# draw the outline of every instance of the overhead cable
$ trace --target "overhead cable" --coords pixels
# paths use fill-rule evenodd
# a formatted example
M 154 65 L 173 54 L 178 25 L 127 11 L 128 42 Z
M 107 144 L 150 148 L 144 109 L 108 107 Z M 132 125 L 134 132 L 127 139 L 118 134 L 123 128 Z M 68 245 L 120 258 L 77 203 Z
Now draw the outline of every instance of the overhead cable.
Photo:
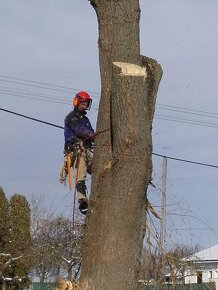
M 177 109 L 182 112 L 190 112 L 202 114 L 201 116 L 206 116 L 211 117 L 213 116 L 218 117 L 218 114 L 216 113 L 209 112 L 200 110 L 192 109 L 189 108 L 176 106 L 163 104 L 160 103 L 156 105 L 159 105 L 157 106 L 169 108 L 175 110 L 173 109 L 177 110 Z
M 187 163 L 204 166 L 215 168 L 218 168 L 218 165 L 214 165 L 190 160 L 173 157 L 165 155 L 160 154 L 158 153 L 152 152 L 152 155 L 160 157 L 165 157 L 165 158 L 173 160 Z M 48 125 L 52 126 L 57 128 L 64 129 L 64 127 L 48 122 L 38 119 L 21 114 L 10 110 L 5 109 L 0 107 L 0 110 L 5 112 L 8 113 L 12 114 L 28 119 L 42 123 Z
M 218 128 L 218 124 L 216 123 L 207 122 L 194 120 L 183 118 L 174 117 L 161 115 L 155 114 L 154 118 L 157 119 L 171 121 L 181 123 L 194 125 L 213 128 Z
M 218 165 L 214 165 L 200 162 L 194 161 L 189 160 L 185 159 L 178 158 L 164 155 L 156 153 L 153 152 L 152 154 L 159 157 L 165 157 L 165 158 L 177 161 L 189 163 L 199 165 L 205 166 L 209 167 L 218 168 Z
M 74 92 L 75 93 L 81 89 L 67 87 L 65 86 L 55 85 L 50 83 L 34 81 L 21 78 L 7 76 L 5 75 L 0 75 L 1 78 L 5 78 L 4 79 L 0 79 L 0 81 L 4 82 L 13 83 L 21 85 L 31 86 L 35 87 L 40 88 L 57 91 L 70 93 Z M 94 94 L 98 94 L 100 93 L 89 91 L 89 92 Z M 35 84 L 37 85 L 32 85 Z
M 61 126 L 48 122 L 38 119 L 31 117 L 18 113 L 17 113 L 13 111 L 8 110 L 3 108 L 0 108 L 0 110 L 8 113 L 12 114 L 28 119 L 42 123 L 48 125 L 58 128 L 63 129 L 65 128 L 62 126 Z
M 37 88 L 47 89 L 51 89 L 55 91 L 59 91 L 69 93 L 76 92 L 80 89 L 75 88 L 58 85 L 53 84 L 45 82 L 41 82 L 22 78 L 14 77 L 13 77 L 6 75 L 0 74 L 0 81 L 7 82 L 11 82 L 16 84 L 32 86 L 36 87 L 30 83 L 44 86 L 36 86 Z M 209 112 L 201 110 L 192 109 L 185 107 L 176 106 L 163 104 L 161 103 L 157 103 L 157 107 L 158 107 L 163 110 L 173 111 L 183 113 L 197 115 L 201 116 L 214 118 L 218 118 L 218 114 L 217 113 Z M 100 95 L 100 93 L 92 91 L 89 91 L 90 93 Z M 9 80 L 13 80 L 25 82 L 27 83 L 13 82 L 15 81 L 7 81 Z M 64 89 L 70 90 L 68 91 L 55 89 L 55 88 Z M 99 98 L 101 97 L 97 96 L 93 97 Z

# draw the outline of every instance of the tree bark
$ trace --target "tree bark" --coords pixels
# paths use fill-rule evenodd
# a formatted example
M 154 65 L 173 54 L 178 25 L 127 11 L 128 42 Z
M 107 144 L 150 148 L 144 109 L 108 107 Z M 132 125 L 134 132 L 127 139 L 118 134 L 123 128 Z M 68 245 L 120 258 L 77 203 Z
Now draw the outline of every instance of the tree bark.
M 93 0 L 91 3 L 97 14 L 99 26 L 99 57 L 102 89 L 97 126 L 97 132 L 109 128 L 107 132 L 98 135 L 95 141 L 95 148 L 91 194 L 85 232 L 80 289 L 86 290 L 132 290 L 137 288 L 139 262 L 143 243 L 143 236 L 145 228 L 145 200 L 147 187 L 151 179 L 152 165 L 151 159 L 152 149 L 152 140 L 151 135 L 152 123 L 155 106 L 155 99 L 160 79 L 162 75 L 162 70 L 155 60 L 140 56 L 139 29 L 140 9 L 138 0 Z

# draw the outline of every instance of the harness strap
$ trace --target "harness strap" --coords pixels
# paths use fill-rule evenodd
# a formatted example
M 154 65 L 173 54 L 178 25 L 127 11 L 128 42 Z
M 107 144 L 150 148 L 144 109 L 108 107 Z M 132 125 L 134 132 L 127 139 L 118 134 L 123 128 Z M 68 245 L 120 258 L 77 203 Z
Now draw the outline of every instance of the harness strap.
M 69 189 L 72 190 L 72 180 L 71 165 L 71 153 L 67 153 L 66 155 L 67 167 L 68 180 L 69 184 Z

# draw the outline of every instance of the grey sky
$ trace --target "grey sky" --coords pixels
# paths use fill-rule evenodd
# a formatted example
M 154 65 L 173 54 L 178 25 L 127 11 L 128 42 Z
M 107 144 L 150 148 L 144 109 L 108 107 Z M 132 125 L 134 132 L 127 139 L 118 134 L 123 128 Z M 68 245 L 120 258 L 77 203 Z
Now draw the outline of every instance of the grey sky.
M 97 38 L 98 30 L 95 12 L 87 0 L 60 1 L 28 0 L 0 0 L 0 107 L 57 124 L 62 126 L 64 117 L 71 109 L 70 103 L 77 89 L 90 91 L 93 98 L 93 107 L 89 115 L 95 127 L 100 90 Z M 218 29 L 218 2 L 214 0 L 206 1 L 141 0 L 141 54 L 154 58 L 162 65 L 164 72 L 158 93 L 156 115 L 153 128 L 154 152 L 164 155 L 211 164 L 218 164 L 217 151 L 217 128 L 211 128 L 208 123 L 218 124 L 218 102 L 217 98 L 218 84 L 218 43 L 217 39 Z M 45 194 L 50 201 L 59 206 L 59 212 L 69 212 L 72 204 L 72 194 L 58 182 L 59 170 L 63 160 L 63 130 L 54 128 L 21 118 L 0 111 L 0 184 L 8 196 L 16 192 L 23 194 L 28 198 L 33 194 Z M 197 218 L 184 218 L 184 222 L 175 217 L 168 216 L 169 224 L 175 223 L 175 227 L 207 228 L 204 223 L 196 219 L 199 218 L 212 227 L 216 227 L 217 211 L 217 185 L 218 169 L 168 160 L 168 203 L 182 203 L 166 210 L 177 214 L 180 208 Z M 218 242 L 218 229 L 215 234 L 211 231 L 192 231 L 193 236 L 185 231 L 180 231 L 174 236 L 174 240 L 187 242 L 187 235 L 191 242 L 197 242 L 204 246 L 210 246 Z M 12 83 L 13 79 L 3 78 L 2 75 L 72 88 L 64 92 L 29 86 Z M 154 156 L 154 184 L 160 185 L 162 159 Z M 69 104 L 61 104 L 39 100 L 39 95 L 63 100 L 68 100 Z M 160 193 L 154 190 L 148 195 L 155 204 L 160 203 Z M 6 90 L 26 91 L 29 97 L 9 95 Z M 188 119 L 204 122 L 204 126 L 183 123 Z M 173 121 L 158 119 L 157 116 L 174 117 Z M 170 106 L 179 107 L 181 112 L 169 110 Z M 195 110 L 185 114 L 183 108 Z M 183 122 L 175 122 L 175 118 L 184 118 Z M 204 112 L 214 113 L 203 117 Z M 160 108 L 159 104 L 168 105 Z M 31 94 L 37 95 L 35 100 Z

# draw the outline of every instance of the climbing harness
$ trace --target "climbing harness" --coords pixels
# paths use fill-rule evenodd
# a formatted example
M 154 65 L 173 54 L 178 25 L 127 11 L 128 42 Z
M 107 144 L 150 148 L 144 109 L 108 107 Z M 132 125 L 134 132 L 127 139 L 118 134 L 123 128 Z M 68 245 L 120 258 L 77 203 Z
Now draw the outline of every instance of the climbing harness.
M 65 156 L 65 159 L 62 167 L 61 168 L 60 173 L 60 177 L 59 179 L 60 183 L 65 185 L 66 187 L 66 181 L 68 176 L 68 179 L 69 189 L 72 190 L 72 177 L 71 166 L 73 162 L 71 160 L 71 153 L 67 153 Z
M 69 168 L 69 164 L 73 165 L 72 164 L 74 163 L 74 158 L 76 157 L 73 157 L 73 163 L 72 161 L 71 154 L 70 152 L 68 156 L 68 153 L 65 157 L 67 158 L 65 158 L 63 166 L 61 168 L 60 173 L 60 177 L 59 179 L 60 183 L 66 185 L 67 174 L 68 176 L 68 180 L 70 191 L 72 188 L 72 174 L 70 179 L 69 176 L 68 171 L 71 175 L 71 166 Z M 104 130 L 101 130 L 95 133 L 95 137 L 96 136 L 100 134 L 101 134 L 110 130 L 110 128 L 108 128 Z M 87 141 L 85 140 L 89 138 L 87 138 L 82 141 Z
M 73 185 L 72 166 L 76 170 L 75 181 L 74 191 L 73 196 L 73 209 L 72 213 L 73 217 L 73 232 L 75 232 L 75 215 L 76 195 L 76 190 L 77 192 L 76 186 L 78 181 L 79 167 L 80 162 L 83 151 L 83 144 L 81 143 L 76 150 L 76 152 L 74 152 L 66 153 L 64 163 L 61 169 L 60 173 L 60 177 L 59 181 L 66 186 L 66 181 L 68 177 L 68 180 L 69 190 L 72 191 Z
M 87 138 L 86 138 L 79 144 L 77 154 L 73 153 L 66 153 L 64 163 L 60 171 L 60 177 L 59 179 L 60 183 L 65 185 L 66 187 L 66 181 L 68 176 L 68 182 L 70 191 L 72 190 L 73 186 L 72 171 L 71 167 L 74 166 L 74 169 L 76 169 L 75 183 L 74 192 L 73 197 L 74 195 L 73 210 L 73 230 L 75 233 L 75 213 L 76 195 L 76 191 L 77 191 L 76 187 L 78 179 L 79 167 L 80 162 L 83 151 L 83 143 Z M 110 130 L 109 127 L 108 129 L 102 130 L 94 134 L 96 136 Z M 90 167 L 86 172 L 91 173 Z

